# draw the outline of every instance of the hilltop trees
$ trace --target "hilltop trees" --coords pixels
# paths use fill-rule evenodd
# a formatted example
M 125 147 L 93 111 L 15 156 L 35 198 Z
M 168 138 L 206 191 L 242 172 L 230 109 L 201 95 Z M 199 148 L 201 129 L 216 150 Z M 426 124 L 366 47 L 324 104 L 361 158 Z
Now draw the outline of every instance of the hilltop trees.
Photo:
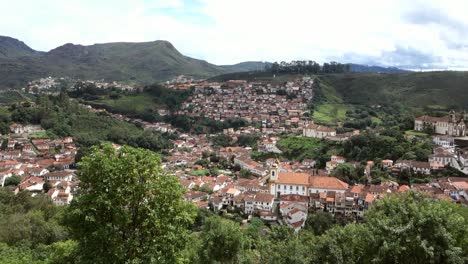
M 279 63 L 277 62 L 272 63 L 271 66 L 267 67 L 266 70 L 276 74 L 280 73 L 301 74 L 308 74 L 331 73 L 342 73 L 350 71 L 350 64 L 345 64 L 334 62 L 325 63 L 321 66 L 317 62 L 308 60 L 310 61 L 293 61 L 288 63 L 283 61 Z
M 108 144 L 98 147 L 94 147 L 90 155 L 83 158 L 79 165 L 80 194 L 71 204 L 64 222 L 70 227 L 70 236 L 78 242 L 78 249 L 79 261 L 85 263 L 175 263 L 186 244 L 188 228 L 194 220 L 195 212 L 192 205 L 183 201 L 183 188 L 178 182 L 176 177 L 168 175 L 160 167 L 161 163 L 159 156 L 150 151 L 125 146 L 117 150 Z

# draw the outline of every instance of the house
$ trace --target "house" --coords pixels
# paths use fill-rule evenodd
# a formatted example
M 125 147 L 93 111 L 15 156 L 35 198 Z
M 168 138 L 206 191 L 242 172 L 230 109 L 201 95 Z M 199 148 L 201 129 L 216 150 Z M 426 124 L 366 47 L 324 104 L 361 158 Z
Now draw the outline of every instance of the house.
M 342 164 L 346 161 L 344 157 L 339 156 L 335 155 L 332 155 L 330 161 L 326 162 L 326 171 L 329 173 L 335 169 L 339 164 Z
M 453 148 L 454 146 L 454 137 L 445 135 L 436 135 L 432 137 L 432 139 L 434 144 L 447 148 Z
M 32 168 L 29 170 L 29 174 L 33 176 L 40 177 L 44 176 L 45 174 L 49 173 L 49 170 L 46 169 L 41 167 L 35 167 L 37 168 Z
M 452 165 L 454 161 L 455 162 L 456 162 L 455 157 L 455 155 L 447 151 L 443 151 L 439 152 L 435 152 L 434 154 L 430 155 L 429 156 L 429 163 L 435 163 L 442 164 L 443 166 Z
M 224 202 L 224 198 L 221 196 L 214 196 L 210 197 L 210 203 L 212 207 L 215 212 L 221 210 L 223 207 Z
M 296 232 L 300 230 L 304 225 L 307 218 L 308 210 L 308 208 L 301 203 L 293 202 L 287 202 L 280 204 L 280 212 L 284 221 L 287 225 L 292 227 Z
M 51 198 L 54 203 L 54 204 L 59 206 L 69 204 L 72 200 L 73 199 L 73 195 L 71 191 L 71 184 L 67 183 L 63 184 L 64 183 L 58 183 L 57 185 L 50 189 L 47 193 L 47 195 Z
M 309 181 L 309 193 L 316 193 L 333 191 L 339 193 L 343 193 L 349 188 L 348 184 L 342 181 L 337 178 L 328 176 L 310 176 Z
M 402 170 L 406 169 L 410 169 L 414 171 L 415 173 L 429 175 L 431 172 L 431 167 L 429 162 L 424 162 L 412 160 L 397 160 L 394 167 Z
M 274 199 L 274 195 L 267 193 L 265 193 L 257 192 L 253 198 L 254 208 L 259 211 L 272 211 L 273 209 Z
M 24 133 L 24 126 L 20 124 L 14 123 L 10 125 L 10 130 L 11 132 L 16 134 L 20 134 Z
M 308 213 L 307 210 L 302 210 L 297 208 L 293 208 L 295 209 L 290 210 L 283 218 L 288 225 L 291 226 L 297 233 L 305 224 L 305 222 L 307 218 Z
M 55 171 L 47 173 L 43 175 L 44 179 L 50 181 L 72 181 L 75 174 L 74 171 L 68 170 L 65 170 L 61 171 Z
M 208 194 L 204 192 L 198 191 L 187 191 L 185 194 L 185 201 L 196 202 L 198 202 L 203 201 L 203 200 L 208 198 Z
M 264 176 L 266 175 L 266 171 L 261 164 L 249 158 L 251 157 L 244 155 L 243 156 L 237 157 L 234 158 L 234 164 L 239 165 L 241 168 L 246 170 L 257 176 Z
M 382 162 L 381 163 L 383 168 L 389 168 L 393 166 L 393 160 L 385 159 L 387 160 L 382 160 Z
M 44 179 L 40 177 L 32 176 L 27 178 L 17 186 L 19 191 L 23 190 L 27 190 L 33 192 L 41 192 L 43 189 Z
M 302 159 L 301 165 L 302 167 L 307 168 L 311 168 L 315 167 L 316 161 L 312 159 L 304 159 L 303 161 Z
M 333 129 L 322 125 L 318 125 L 313 123 L 311 123 L 304 127 L 303 132 L 303 136 L 306 137 L 320 138 L 320 139 L 328 137 L 332 137 L 336 136 L 336 130 Z

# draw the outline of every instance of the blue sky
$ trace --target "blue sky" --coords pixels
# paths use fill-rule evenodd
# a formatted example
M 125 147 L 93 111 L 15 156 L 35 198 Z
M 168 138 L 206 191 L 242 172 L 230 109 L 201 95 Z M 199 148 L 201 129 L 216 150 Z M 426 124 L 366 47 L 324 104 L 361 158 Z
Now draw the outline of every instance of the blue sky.
M 229 64 L 250 60 L 274 61 L 304 59 L 310 59 L 322 62 L 331 60 L 417 69 L 468 69 L 468 17 L 465 13 L 468 8 L 468 1 L 456 0 L 411 0 L 358 0 L 350 1 L 329 0 L 325 1 L 305 0 L 197 0 L 193 1 L 177 0 L 17 0 L 0 0 L 2 15 L 0 22 L 0 34 L 18 38 L 35 49 L 46 51 L 66 43 L 90 45 L 96 43 L 125 41 L 136 42 L 164 39 L 173 43 L 176 48 L 184 54 L 218 64 Z

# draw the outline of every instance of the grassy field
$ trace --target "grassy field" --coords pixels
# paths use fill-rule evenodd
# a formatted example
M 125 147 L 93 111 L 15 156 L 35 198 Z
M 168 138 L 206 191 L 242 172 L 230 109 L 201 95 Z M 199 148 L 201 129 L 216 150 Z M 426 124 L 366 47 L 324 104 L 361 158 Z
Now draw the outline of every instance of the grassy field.
M 29 133 L 29 138 L 34 139 L 44 139 L 49 138 L 49 136 L 46 131 L 42 131 L 44 132 L 38 132 L 30 134 Z
M 412 130 L 407 130 L 409 131 L 405 131 L 406 136 L 407 135 L 418 136 L 425 137 L 423 136 L 428 136 L 428 134 L 418 131 Z
M 152 109 L 156 109 L 160 106 L 155 103 L 151 95 L 144 93 L 134 95 L 126 95 L 114 100 L 110 98 L 106 98 L 95 101 L 95 103 L 103 104 L 105 105 L 112 106 L 114 109 L 128 112 L 130 111 L 136 113 L 142 113 L 147 110 Z
M 346 105 L 342 104 L 332 104 L 326 103 L 318 106 L 315 110 L 313 114 L 313 120 L 317 123 L 321 123 L 331 125 L 336 125 L 336 122 L 341 122 L 346 120 L 346 113 L 349 109 L 350 108 Z
M 209 174 L 209 170 L 204 169 L 202 170 L 193 170 L 189 172 L 190 175 L 195 176 L 204 176 L 208 174 Z

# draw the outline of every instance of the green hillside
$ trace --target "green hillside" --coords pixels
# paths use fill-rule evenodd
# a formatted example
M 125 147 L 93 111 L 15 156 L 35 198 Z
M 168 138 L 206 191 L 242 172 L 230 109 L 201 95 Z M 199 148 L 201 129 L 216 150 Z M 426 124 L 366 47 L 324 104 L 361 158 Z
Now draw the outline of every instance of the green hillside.
M 424 108 L 455 109 L 468 109 L 468 72 L 447 72 L 428 72 L 396 74 L 358 73 L 348 74 L 326 75 L 320 76 L 320 80 L 333 88 L 343 101 L 348 104 L 355 104 L 374 105 L 398 102 L 410 107 L 420 109 Z
M 231 72 L 256 70 L 262 68 L 265 63 L 259 62 L 246 62 L 233 65 L 216 66 L 205 61 L 192 58 L 182 55 L 170 42 L 161 40 L 152 42 L 130 43 L 124 42 L 114 43 L 96 44 L 88 46 L 70 44 L 65 44 L 46 53 L 35 51 L 22 42 L 12 38 L 0 36 L 0 88 L 24 86 L 28 81 L 47 76 L 63 77 L 65 76 L 78 79 L 101 79 L 115 81 L 121 81 L 143 85 L 151 84 L 155 82 L 165 81 L 179 75 L 186 75 L 198 78 L 206 78 Z
M 24 56 L 35 56 L 40 54 L 40 52 L 34 50 L 29 47 L 24 43 L 16 39 L 9 37 L 4 36 L 0 36 L 0 58 L 16 58 Z

